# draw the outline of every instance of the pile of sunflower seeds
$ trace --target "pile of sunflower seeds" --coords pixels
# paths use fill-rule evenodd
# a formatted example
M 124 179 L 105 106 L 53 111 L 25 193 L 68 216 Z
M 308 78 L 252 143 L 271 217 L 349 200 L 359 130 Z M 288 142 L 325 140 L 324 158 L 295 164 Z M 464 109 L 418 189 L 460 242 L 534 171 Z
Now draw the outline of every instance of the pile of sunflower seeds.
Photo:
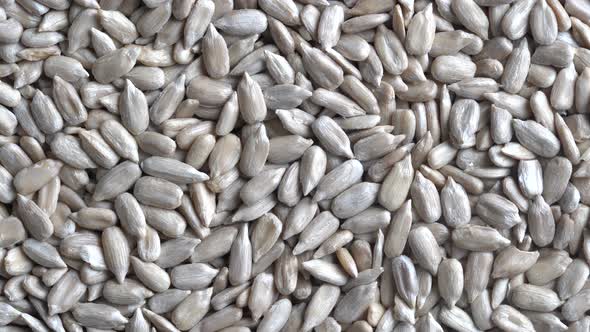
M 584 0 L 213 0 L 0 0 L 0 332 L 32 331 L 353 332 L 590 331 L 590 228 L 590 1 Z

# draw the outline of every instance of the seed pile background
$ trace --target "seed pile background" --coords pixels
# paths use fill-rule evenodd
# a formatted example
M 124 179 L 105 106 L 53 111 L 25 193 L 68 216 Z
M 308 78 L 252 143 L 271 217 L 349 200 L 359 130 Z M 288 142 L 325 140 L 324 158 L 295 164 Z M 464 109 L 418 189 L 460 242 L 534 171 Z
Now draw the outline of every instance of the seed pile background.
M 317 332 L 559 331 L 590 332 L 590 267 L 590 118 L 590 1 L 580 0 L 307 0 L 0 0 L 0 331 L 66 331 Z

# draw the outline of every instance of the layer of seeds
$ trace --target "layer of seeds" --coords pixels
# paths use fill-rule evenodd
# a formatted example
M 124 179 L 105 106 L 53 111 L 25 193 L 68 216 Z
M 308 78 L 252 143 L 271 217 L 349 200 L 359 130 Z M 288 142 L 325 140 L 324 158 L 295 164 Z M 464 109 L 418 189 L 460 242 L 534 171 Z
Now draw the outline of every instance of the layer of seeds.
M 211 332 L 440 332 L 445 331 L 590 332 L 590 230 L 587 226 L 590 211 L 590 2 L 583 0 L 0 0 L 0 332 L 44 331 Z

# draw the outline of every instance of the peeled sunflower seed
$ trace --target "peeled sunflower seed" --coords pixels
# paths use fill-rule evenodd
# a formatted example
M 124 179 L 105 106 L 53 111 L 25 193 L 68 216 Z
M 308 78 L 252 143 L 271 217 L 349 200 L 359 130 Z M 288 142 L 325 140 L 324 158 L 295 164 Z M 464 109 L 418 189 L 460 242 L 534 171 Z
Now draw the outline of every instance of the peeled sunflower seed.
M 586 119 L 589 52 L 588 10 L 579 2 L 470 0 L 423 3 L 364 0 L 335 3 L 319 0 L 160 1 L 19 1 L 0 4 L 1 38 L 0 129 L 0 228 L 9 232 L 0 238 L 0 260 L 9 278 L 3 287 L 11 308 L 2 323 L 22 325 L 32 330 L 89 329 L 191 331 L 292 331 L 316 329 L 320 331 L 453 330 L 585 330 L 587 257 L 588 175 L 586 152 L 590 131 Z

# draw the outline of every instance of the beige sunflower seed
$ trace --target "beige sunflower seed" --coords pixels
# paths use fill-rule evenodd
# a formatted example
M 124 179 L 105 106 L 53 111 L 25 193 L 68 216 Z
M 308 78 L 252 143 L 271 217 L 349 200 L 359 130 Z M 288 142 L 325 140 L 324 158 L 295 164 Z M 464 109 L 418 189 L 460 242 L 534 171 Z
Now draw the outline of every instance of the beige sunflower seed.
M 252 75 L 259 73 L 266 67 L 265 52 L 267 51 L 275 53 L 278 52 L 278 48 L 273 45 L 267 45 L 260 47 L 253 51 L 254 45 L 258 35 L 254 35 L 251 39 L 247 39 L 241 42 L 238 42 L 229 47 L 230 63 L 231 65 L 236 64 L 230 72 L 230 75 L 235 76 L 239 76 L 245 73 Z
M 333 199 L 331 207 L 332 212 L 334 213 L 336 217 L 345 219 L 353 216 L 367 209 L 376 201 L 380 187 L 377 183 L 362 182 L 352 186 Z
M 577 164 L 580 159 L 580 152 L 575 142 L 575 139 L 572 132 L 567 125 L 563 119 L 556 112 L 555 117 L 555 127 L 557 135 L 560 140 L 563 147 L 564 154 L 572 163 Z
M 224 227 L 218 229 L 203 239 L 199 246 L 195 248 L 194 252 L 192 253 L 191 260 L 193 263 L 202 262 L 208 262 L 214 259 L 222 256 L 228 253 L 237 234 L 237 229 L 233 227 Z
M 142 160 L 141 165 L 144 172 L 150 175 L 170 181 L 179 184 L 201 182 L 205 181 L 209 179 L 207 175 L 196 170 L 196 169 L 189 165 L 174 159 L 154 156 Z
M 267 51 L 263 54 L 265 55 L 267 69 L 268 69 L 270 74 L 273 78 L 276 83 L 281 84 L 293 84 L 295 80 L 295 73 L 293 69 L 286 59 L 280 55 Z
M 232 285 L 236 285 L 241 284 L 248 280 L 250 277 L 252 266 L 252 251 L 249 238 L 248 237 L 248 224 L 243 224 L 239 227 L 239 231 L 231 249 L 229 267 L 229 280 Z
M 63 121 L 52 100 L 47 96 L 38 90 L 35 94 L 31 103 L 31 114 L 40 130 L 47 134 L 51 134 L 55 133 L 63 128 Z
M 131 71 L 124 76 L 124 78 L 130 80 L 134 86 L 143 91 L 147 91 L 154 90 L 158 89 L 164 86 L 165 81 L 164 72 L 162 69 L 155 67 L 135 66 Z
M 433 62 L 431 68 L 433 77 L 442 82 L 447 83 L 454 83 L 473 78 L 476 71 L 476 65 L 471 61 L 463 57 L 452 55 L 444 55 L 436 58 Z
M 496 230 L 490 227 L 474 225 L 465 225 L 467 226 L 456 228 L 452 233 L 452 239 L 454 244 L 458 247 L 466 250 L 475 251 L 494 251 L 498 249 L 503 248 L 509 245 L 510 241 L 504 237 Z
M 22 221 L 25 228 L 34 238 L 40 241 L 46 240 L 48 238 L 53 234 L 54 228 L 46 212 L 41 209 L 35 202 L 21 195 L 17 195 L 16 200 L 16 213 L 20 220 Z
M 409 54 L 416 55 L 420 55 L 427 54 L 431 49 L 434 38 L 436 25 L 434 19 L 432 6 L 428 5 L 426 8 L 420 11 L 413 16 L 407 28 L 407 35 L 409 36 L 405 41 L 406 48 Z
M 573 184 L 569 183 L 568 184 L 565 191 L 562 197 L 559 202 L 561 209 L 566 213 L 571 213 L 576 210 L 579 206 L 580 198 L 580 194 L 577 188 Z
M 455 227 L 465 225 L 471 220 L 471 209 L 466 191 L 462 186 L 454 181 L 452 177 L 449 177 L 446 181 L 445 185 L 442 189 L 440 195 L 440 201 L 442 208 L 442 213 L 448 226 Z
M 311 79 L 313 81 L 319 86 L 328 90 L 332 90 L 339 86 L 343 81 L 344 72 L 340 66 L 332 59 L 319 49 L 310 47 L 305 44 L 301 44 L 301 51 L 300 49 L 303 64 Z
M 338 221 L 330 212 L 326 211 L 319 214 L 309 222 L 309 223 L 303 230 L 299 236 L 299 240 L 293 251 L 293 255 L 298 255 L 306 251 L 316 249 L 338 230 Z
M 111 169 L 118 163 L 119 157 L 115 151 L 110 147 L 97 130 L 93 130 L 89 131 L 80 131 L 78 134 L 80 140 L 81 146 L 85 152 L 87 152 L 93 161 L 98 165 L 106 169 Z
M 282 299 L 277 301 L 265 312 L 264 317 L 259 324 L 258 328 L 262 331 L 267 332 L 279 331 L 286 324 L 292 309 L 292 302 L 288 299 Z
M 227 46 L 222 36 L 218 33 L 213 24 L 209 24 L 208 30 L 203 39 L 203 54 L 204 64 L 207 69 L 208 74 L 213 78 L 220 78 L 228 74 L 230 69 L 230 61 Z
M 513 246 L 510 246 L 500 251 L 495 260 L 492 275 L 493 278 L 510 278 L 526 271 L 535 264 L 539 257 L 539 252 L 535 251 L 534 252 L 522 251 Z
M 3 234 L 7 234 L 2 237 L 0 242 L 0 246 L 4 248 L 9 247 L 20 242 L 24 241 L 26 237 L 25 229 L 19 219 L 15 217 L 5 217 L 0 222 L 0 229 L 3 229 Z
M 134 305 L 141 304 L 147 297 L 151 297 L 153 293 L 138 282 L 133 280 L 124 280 L 121 284 L 113 280 L 108 280 L 104 285 L 102 293 L 105 299 L 111 303 L 124 306 L 129 305 L 133 306 Z
M 144 94 L 137 88 L 134 85 L 130 80 L 126 80 L 126 85 L 124 90 L 119 99 L 119 112 L 121 115 L 121 119 L 123 124 L 132 134 L 137 135 L 143 132 L 147 129 L 149 122 L 148 105 Z
M 156 292 L 162 292 L 166 290 L 170 287 L 170 278 L 166 272 L 161 268 L 155 264 L 150 262 L 144 262 L 137 258 L 132 256 L 131 259 L 131 264 L 135 273 L 142 283 L 147 287 Z
M 320 10 L 315 6 L 308 4 L 303 7 L 300 13 L 301 22 L 307 33 L 312 37 L 317 37 L 317 33 L 319 21 L 321 16 Z
M 48 311 L 49 315 L 53 315 L 66 312 L 74 307 L 85 293 L 87 288 L 80 280 L 77 273 L 72 270 L 70 270 L 62 276 L 59 280 L 51 289 L 48 294 L 47 300 L 48 306 Z
M 515 119 L 513 122 L 513 127 L 518 141 L 526 148 L 532 152 L 541 156 L 549 158 L 555 156 L 558 152 L 560 145 L 559 140 L 548 129 L 533 121 L 524 121 Z
M 240 113 L 245 121 L 250 124 L 253 124 L 264 119 L 266 115 L 266 106 L 260 86 L 246 73 L 245 73 L 237 88 Z
M 220 292 L 214 296 L 211 300 L 211 306 L 216 310 L 220 310 L 228 306 L 234 302 L 241 294 L 248 293 L 250 285 L 249 283 L 245 283 L 238 286 L 233 287 L 229 287 Z
M 213 288 L 208 288 L 206 289 L 192 292 L 189 296 L 182 300 L 171 313 L 171 320 L 177 328 L 184 330 L 189 329 L 197 324 L 205 315 L 209 309 Z
M 299 260 L 288 250 L 284 250 L 285 247 L 280 245 L 275 245 L 269 252 L 267 256 L 276 261 L 274 268 L 275 285 L 280 294 L 288 295 L 294 292 L 297 286 L 297 282 L 298 278 L 297 271 L 299 268 Z M 270 261 L 270 259 L 266 260 L 266 255 L 258 262 Z M 258 265 L 258 271 L 262 265 L 266 265 L 266 263 Z M 279 252 L 281 251 L 279 256 Z
M 325 50 L 334 47 L 338 42 L 340 38 L 340 32 L 341 26 L 344 21 L 344 10 L 342 6 L 334 5 L 326 8 L 322 13 L 318 24 L 317 33 L 317 37 L 319 42 Z
M 115 276 L 118 282 L 122 283 L 128 271 L 129 265 L 129 254 L 130 248 L 124 234 L 120 228 L 113 226 L 104 230 L 102 236 L 102 244 L 104 251 L 105 261 L 109 269 Z
M 363 315 L 370 304 L 375 300 L 376 294 L 377 283 L 375 282 L 368 284 L 355 287 L 343 296 L 334 309 L 334 317 L 337 321 L 345 323 L 350 323 L 359 319 Z
M 463 269 L 461 264 L 457 259 L 452 258 L 441 261 L 437 277 L 440 295 L 445 301 L 449 307 L 454 306 L 459 299 L 463 290 L 464 283 L 463 276 Z
M 186 228 L 186 222 L 180 213 L 169 209 L 164 209 L 146 205 L 142 205 L 141 208 L 145 216 L 146 223 L 165 236 L 171 238 L 177 238 L 182 235 Z
M 299 162 L 295 162 L 285 171 L 283 176 L 278 186 L 277 191 L 277 197 L 279 201 L 287 206 L 291 207 L 297 204 L 300 200 L 302 196 L 300 185 L 298 181 L 299 175 Z
M 500 229 L 508 229 L 521 222 L 517 206 L 509 200 L 497 194 L 488 193 L 481 196 L 480 197 L 475 208 L 478 216 L 484 220 L 485 222 L 494 227 Z
M 401 255 L 392 260 L 392 268 L 393 276 L 398 294 L 406 303 L 409 307 L 414 307 L 418 293 L 418 279 L 415 268 L 412 261 L 409 257 Z
M 211 267 L 207 264 L 201 263 L 191 263 L 193 264 L 178 265 L 171 270 L 170 275 L 171 282 L 174 287 L 178 289 L 191 289 L 195 290 L 202 289 L 210 285 L 214 278 L 217 274 L 218 270 Z
M 117 48 L 113 39 L 106 33 L 99 30 L 95 28 L 90 29 L 91 38 L 91 42 L 92 46 L 95 50 L 96 55 L 100 57 L 105 55 L 113 51 Z
M 355 157 L 362 161 L 377 159 L 383 157 L 394 150 L 402 140 L 406 137 L 402 135 L 395 136 L 387 133 L 378 133 L 362 139 L 355 143 L 353 147 Z
M 28 239 L 23 242 L 22 248 L 25 254 L 33 261 L 39 264 L 48 268 L 63 268 L 67 267 L 65 263 L 62 259 L 57 250 L 52 246 L 46 243 L 42 242 L 32 239 Z
M 451 7 L 453 12 L 460 23 L 466 28 L 476 34 L 483 39 L 487 41 L 488 37 L 489 21 L 482 9 L 473 1 L 469 0 L 462 0 L 458 1 L 451 1 Z
M 541 255 L 538 261 L 525 273 L 530 284 L 536 285 L 538 286 L 546 284 L 556 279 L 563 274 L 570 263 L 572 263 L 572 260 L 565 251 L 553 250 L 541 251 Z
M 108 209 L 96 208 L 83 208 L 76 212 L 73 213 L 68 217 L 72 220 L 77 224 L 82 227 L 93 230 L 103 230 L 109 227 L 114 226 L 117 222 L 117 215 L 112 211 Z
M 320 246 L 316 251 L 313 256 L 314 260 L 320 258 L 335 252 L 340 248 L 341 248 L 353 240 L 353 233 L 347 230 L 343 230 L 335 233 L 323 243 Z
M 411 205 L 411 201 L 409 200 L 400 207 L 395 214 L 391 222 L 391 225 L 386 236 L 384 246 L 384 253 L 389 257 L 397 257 L 401 254 L 406 244 L 412 222 Z
M 161 244 L 160 248 L 151 249 L 151 251 L 159 251 L 159 255 L 152 255 L 156 256 L 155 263 L 162 268 L 167 268 L 175 266 L 184 261 L 191 256 L 196 246 L 200 243 L 199 239 L 179 237 L 180 238 L 169 240 Z M 144 240 L 154 241 L 149 239 L 151 230 L 154 230 L 148 227 L 148 234 Z M 153 247 L 158 245 L 150 243 L 144 243 L 147 248 L 149 246 Z M 158 232 L 152 231 L 156 234 Z
M 141 36 L 146 38 L 150 37 L 154 35 L 162 29 L 165 24 L 169 19 L 171 15 L 171 7 L 170 3 L 165 3 L 164 5 L 153 8 L 145 11 L 141 17 L 138 17 L 135 23 L 137 30 Z
M 550 45 L 537 47 L 531 59 L 532 62 L 541 65 L 554 66 L 558 68 L 562 68 L 566 67 L 571 64 L 574 56 L 572 47 L 569 45 L 562 42 L 556 42 Z
M 389 19 L 389 15 L 384 13 L 376 13 L 370 14 L 360 15 L 353 17 L 345 21 L 342 26 L 342 30 L 347 33 L 355 33 L 369 30 L 379 26 L 380 24 L 384 23 Z
M 284 128 L 290 132 L 290 133 L 304 137 L 312 137 L 312 132 L 310 126 L 315 120 L 314 116 L 306 112 L 296 108 L 291 109 L 277 109 L 276 113 L 280 120 Z
M 579 292 L 583 288 L 583 284 L 584 276 L 587 276 L 589 273 L 588 265 L 580 259 L 575 259 L 567 268 L 563 274 L 559 278 L 556 287 L 556 289 L 561 299 L 566 300 L 570 298 Z
M 122 48 L 97 59 L 92 68 L 92 72 L 97 81 L 104 84 L 109 83 L 126 74 L 133 68 L 137 59 L 141 52 L 141 50 L 136 47 L 131 47 L 127 48 Z
M 104 304 L 84 303 L 80 303 L 72 312 L 74 318 L 83 326 L 90 328 L 113 328 L 127 323 L 128 321 L 118 310 L 113 307 Z
M 392 75 L 400 75 L 408 66 L 408 58 L 402 43 L 393 31 L 389 30 L 382 25 L 377 28 L 377 31 L 375 37 L 375 49 L 383 65 L 383 68 Z
M 348 275 L 354 278 L 358 277 L 358 269 L 354 260 L 354 259 L 350 253 L 346 248 L 341 248 L 336 251 L 336 256 L 341 267 L 345 270 Z
M 334 48 L 338 52 L 342 55 L 349 60 L 354 61 L 362 61 L 366 60 L 369 55 L 371 51 L 371 47 L 368 42 L 361 37 L 355 34 L 343 34 L 338 41 Z
M 187 153 L 185 160 L 186 163 L 192 166 L 196 169 L 200 169 L 204 165 L 213 149 L 215 145 L 216 141 L 214 136 L 210 134 L 204 134 L 196 137 Z
M 160 94 L 156 100 L 151 106 L 149 110 L 149 117 L 155 124 L 160 124 L 172 116 L 181 102 L 185 94 L 185 89 L 186 75 L 181 75 L 175 80 L 170 82 Z M 140 115 L 141 119 L 146 115 Z M 190 91 L 192 86 L 188 86 Z M 140 126 L 137 122 L 136 126 Z M 141 120 L 145 122 L 145 119 Z
M 146 219 L 141 207 L 135 197 L 128 193 L 123 193 L 116 198 L 115 203 L 115 209 L 122 225 L 126 232 L 140 239 L 145 238 L 147 231 Z
M 260 319 L 262 315 L 265 311 L 269 309 L 272 304 L 273 298 L 276 292 L 273 286 L 274 282 L 273 274 L 268 273 L 260 273 L 254 280 L 251 287 L 248 302 L 248 308 L 249 308 L 253 318 L 256 320 Z
M 282 235 L 283 239 L 287 239 L 295 235 L 300 233 L 310 222 L 314 216 L 317 211 L 318 207 L 317 203 L 308 198 L 304 198 L 298 203 L 294 206 L 292 210 L 289 214 L 285 222 Z
M 137 39 L 138 35 L 135 25 L 122 13 L 118 11 L 104 10 L 98 10 L 98 18 L 100 23 L 109 35 L 116 39 L 120 42 L 124 44 L 131 43 Z
M 228 307 L 217 312 L 211 315 L 206 317 L 202 320 L 193 328 L 197 331 L 203 330 L 204 331 L 212 331 L 221 330 L 225 328 L 230 327 L 241 319 L 243 315 L 242 309 L 234 307 Z
M 270 139 L 270 144 L 268 158 L 269 163 L 281 164 L 298 160 L 303 154 L 312 144 L 312 140 L 303 138 L 303 137 L 296 135 L 289 135 L 285 136 L 281 136 Z
M 455 157 L 458 151 L 451 143 L 447 141 L 440 144 L 434 147 L 429 151 L 428 156 L 428 163 L 430 167 L 436 170 L 450 163 Z
M 52 152 L 62 161 L 71 166 L 79 169 L 94 168 L 97 166 L 87 153 L 83 149 L 78 139 L 71 135 L 67 135 L 62 133 L 57 133 L 50 144 Z
M 573 91 L 575 91 L 575 83 L 577 78 L 577 74 L 573 65 L 570 65 L 565 68 L 560 70 L 556 78 L 551 91 L 551 95 L 550 100 L 553 107 L 558 110 L 563 110 L 568 109 L 572 107 L 574 103 L 574 96 Z
M 432 232 L 425 227 L 418 227 L 410 232 L 408 239 L 408 242 L 416 260 L 419 265 L 430 272 L 431 274 L 436 275 L 440 262 L 442 258 L 438 248 L 438 246 Z
M 511 53 L 507 60 L 502 78 L 502 84 L 505 90 L 510 93 L 517 93 L 522 87 L 526 79 L 527 73 L 529 72 L 530 60 L 530 53 L 526 39 L 521 39 Z
M 545 1 L 538 1 L 533 8 L 530 14 L 530 29 L 534 39 L 538 44 L 545 45 L 550 45 L 556 40 L 558 32 L 558 24 L 556 15 L 550 5 Z
M 548 204 L 552 204 L 561 198 L 566 190 L 567 184 L 565 178 L 570 178 L 572 171 L 572 165 L 566 158 L 560 157 L 555 157 L 550 160 L 545 167 L 542 183 L 543 183 L 543 196 Z M 551 176 L 548 174 L 561 174 L 558 176 Z
M 339 93 L 320 88 L 321 89 L 316 89 L 311 97 L 311 101 L 317 105 L 324 107 L 344 117 L 352 117 L 366 114 L 365 111 L 357 104 L 352 100 L 345 96 Z
M 354 241 L 350 247 L 351 253 L 356 263 L 359 270 L 363 272 L 371 267 L 372 259 L 372 253 L 370 245 L 367 240 L 360 239 Z
M 23 195 L 31 194 L 40 189 L 51 181 L 55 177 L 58 175 L 63 164 L 59 161 L 49 159 L 45 159 L 25 168 L 21 169 L 14 177 L 13 183 L 17 192 Z
M 545 201 L 542 196 L 538 195 L 532 201 L 528 213 L 527 218 L 530 234 L 535 244 L 539 246 L 544 246 L 552 242 L 555 234 L 555 223 L 553 215 L 549 206 Z
M 260 33 L 266 30 L 267 26 L 268 26 L 267 17 L 262 11 L 254 9 L 240 9 L 236 10 L 232 10 L 216 20 L 214 23 L 216 27 L 231 35 L 246 36 Z
M 134 332 L 148 330 L 149 328 L 149 324 L 147 320 L 145 318 L 141 310 L 142 309 L 137 308 L 134 313 L 132 317 L 130 318 L 126 327 L 130 332 Z
M 488 252 L 471 252 L 468 257 L 465 269 L 464 283 L 468 301 L 472 302 L 484 294 L 491 274 L 494 257 L 492 253 Z
M 408 156 L 396 163 L 386 177 L 381 187 L 378 198 L 380 204 L 389 210 L 394 211 L 400 207 L 406 199 L 407 194 L 410 190 L 414 174 L 410 156 Z
M 248 205 L 252 205 L 271 193 L 277 188 L 281 179 L 285 173 L 285 168 L 278 168 L 276 169 L 271 169 L 263 171 L 248 181 L 240 190 L 240 196 L 243 202 Z
M 282 230 L 282 222 L 274 214 L 270 213 L 259 218 L 252 232 L 251 238 L 254 263 L 256 262 L 264 255 L 269 252 L 276 242 L 277 241 Z
M 372 47 L 370 51 L 369 55 L 365 61 L 359 64 L 359 70 L 361 73 L 362 78 L 374 86 L 381 86 L 381 81 L 384 75 L 384 66 L 375 49 Z M 393 89 L 384 85 L 384 89 L 387 89 L 387 95 L 386 95 L 390 103 L 393 96 Z
M 350 230 L 356 234 L 369 233 L 377 231 L 389 225 L 390 219 L 390 213 L 383 209 L 375 207 L 371 207 L 358 214 L 345 220 L 341 228 Z
M 466 99 L 465 100 L 461 100 L 455 103 L 451 109 L 449 121 L 449 134 L 451 142 L 458 148 L 464 148 L 472 146 L 475 144 L 475 133 L 477 130 L 477 124 L 479 120 L 479 106 L 475 101 Z
M 177 185 L 164 179 L 147 176 L 139 178 L 136 182 L 134 188 L 134 195 L 138 201 L 144 204 L 163 209 L 174 209 L 180 206 L 183 193 L 181 188 Z
M 425 222 L 429 223 L 437 221 L 441 217 L 442 213 L 439 193 L 433 183 L 422 175 L 420 172 L 417 172 L 410 188 L 410 194 L 414 205 L 418 214 Z
M 137 162 L 139 158 L 138 153 L 138 147 L 135 139 L 120 123 L 115 120 L 107 120 L 102 123 L 100 129 L 100 133 L 102 137 L 119 156 L 134 162 Z
M 22 276 L 32 270 L 34 265 L 33 263 L 24 252 L 23 247 L 15 247 L 5 253 L 4 262 L 4 268 L 11 279 L 13 275 L 14 276 Z M 20 284 L 22 283 L 22 279 L 14 279 L 13 282 L 17 289 L 14 291 L 22 291 Z M 13 294 L 13 291 L 8 292 Z M 12 286 L 7 288 L 13 288 Z
M 232 218 L 231 217 L 232 222 L 243 221 L 250 221 L 256 219 L 260 217 L 271 210 L 277 203 L 277 198 L 273 195 L 269 195 L 263 199 L 251 206 L 241 205 Z
M 478 331 L 477 327 L 470 316 L 464 311 L 460 308 L 455 306 L 450 308 L 446 307 L 442 307 L 439 313 L 439 320 L 445 325 L 457 330 L 464 331 Z
M 241 157 L 239 166 L 243 173 L 244 173 L 248 176 L 254 176 L 261 171 L 267 159 L 269 153 L 270 145 L 269 139 L 268 139 L 265 126 L 261 124 L 258 124 L 252 127 L 253 134 L 246 137 Z
M 508 305 L 499 305 L 494 311 L 492 315 L 492 321 L 499 327 L 507 331 L 536 331 L 531 321 L 524 315 L 514 308 Z

